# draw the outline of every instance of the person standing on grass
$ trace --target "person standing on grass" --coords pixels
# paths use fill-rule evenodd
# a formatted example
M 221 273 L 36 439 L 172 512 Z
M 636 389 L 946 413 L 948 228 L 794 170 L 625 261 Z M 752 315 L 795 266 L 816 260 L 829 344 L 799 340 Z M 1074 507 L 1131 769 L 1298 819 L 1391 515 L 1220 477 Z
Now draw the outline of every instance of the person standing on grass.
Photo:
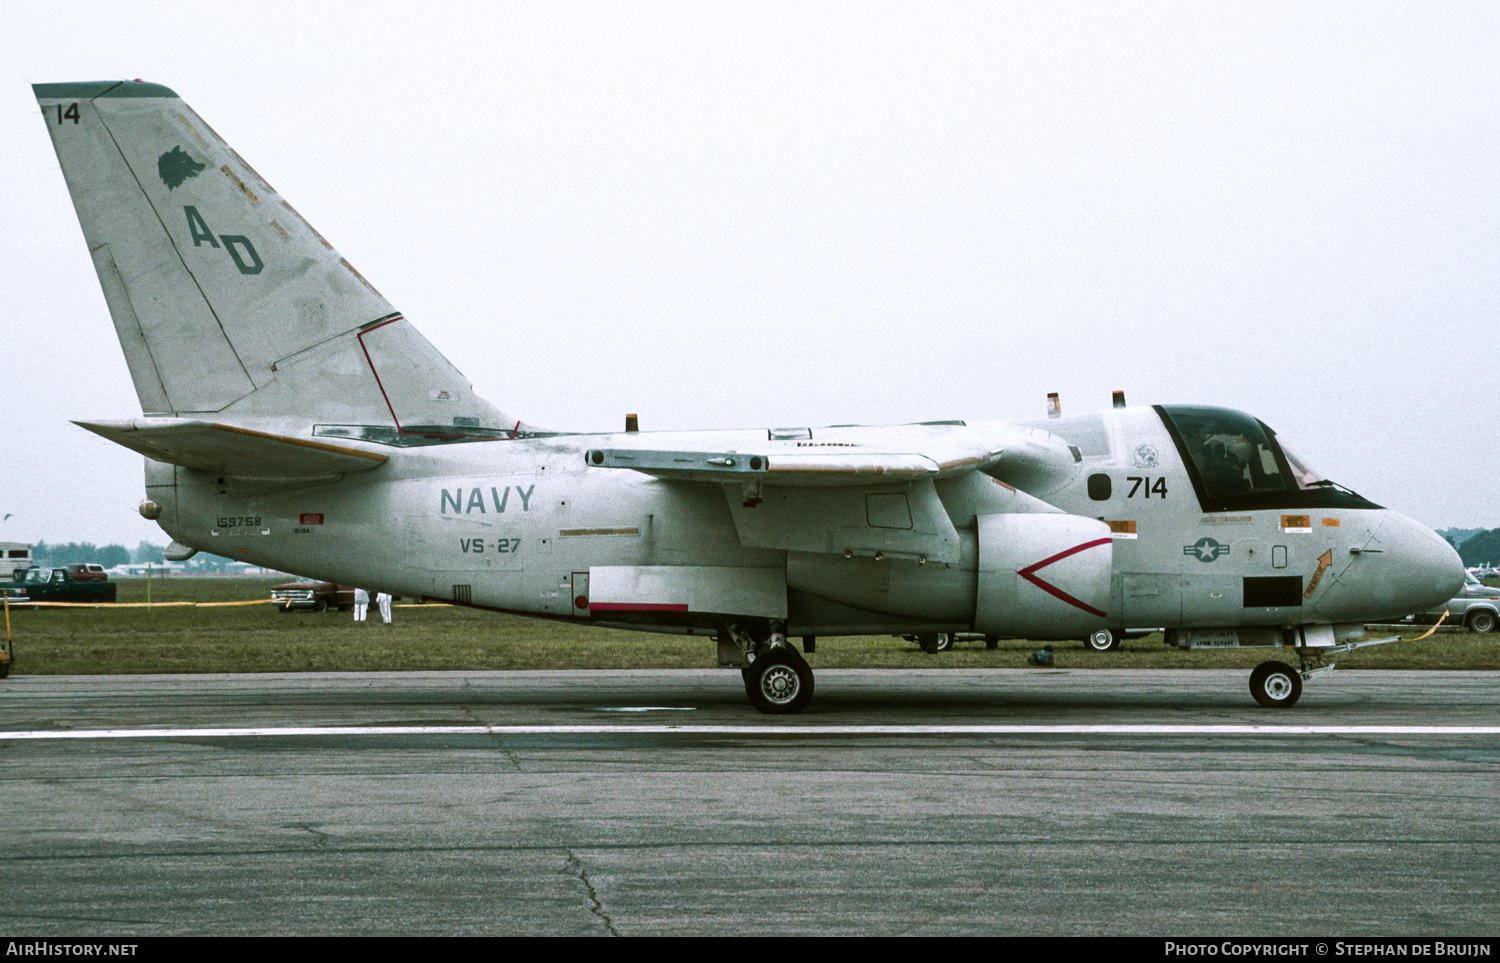
M 354 620 L 357 622 L 365 622 L 366 616 L 369 603 L 369 594 L 367 590 L 363 588 L 356 588 L 354 596 Z
M 377 595 L 376 599 L 383 622 L 386 624 L 391 624 L 391 612 L 392 596 L 384 591 L 380 591 Z

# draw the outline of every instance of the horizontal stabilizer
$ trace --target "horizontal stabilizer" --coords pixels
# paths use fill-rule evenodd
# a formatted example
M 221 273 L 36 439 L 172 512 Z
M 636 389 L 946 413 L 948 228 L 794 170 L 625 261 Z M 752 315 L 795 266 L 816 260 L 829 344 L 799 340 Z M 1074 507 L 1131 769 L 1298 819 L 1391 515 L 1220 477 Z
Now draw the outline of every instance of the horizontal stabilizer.
M 333 477 L 374 468 L 388 460 L 383 454 L 206 421 L 169 418 L 141 418 L 128 421 L 80 422 L 75 424 L 157 461 L 229 476 L 262 479 L 307 479 Z

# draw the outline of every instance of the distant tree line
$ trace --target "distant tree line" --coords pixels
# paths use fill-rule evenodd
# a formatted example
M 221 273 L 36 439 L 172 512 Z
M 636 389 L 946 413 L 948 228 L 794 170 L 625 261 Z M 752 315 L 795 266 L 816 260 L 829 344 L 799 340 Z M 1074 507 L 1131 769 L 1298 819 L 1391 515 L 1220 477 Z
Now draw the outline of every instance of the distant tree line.
M 73 563 L 96 564 L 108 569 L 128 563 L 161 565 L 165 562 L 164 547 L 142 540 L 133 552 L 118 543 L 100 546 L 87 542 L 74 542 L 53 544 L 38 542 L 32 547 L 32 557 L 38 567 L 55 567 Z M 182 566 L 189 572 L 222 571 L 235 560 L 210 553 L 200 552 Z
M 224 571 L 228 565 L 235 563 L 237 560 L 205 552 L 200 552 L 184 564 L 184 568 L 189 572 L 210 571 Z
M 1500 562 L 1500 528 L 1488 530 L 1481 530 L 1460 541 L 1447 534 L 1450 544 L 1454 544 L 1466 568 L 1485 564 L 1495 565 Z
M 54 544 L 40 542 L 32 547 L 32 556 L 38 566 L 45 567 L 58 566 L 73 563 L 98 564 L 106 568 L 110 568 L 129 563 L 160 563 L 164 561 L 163 547 L 142 540 L 133 552 L 118 543 L 100 546 L 87 542 L 74 542 Z

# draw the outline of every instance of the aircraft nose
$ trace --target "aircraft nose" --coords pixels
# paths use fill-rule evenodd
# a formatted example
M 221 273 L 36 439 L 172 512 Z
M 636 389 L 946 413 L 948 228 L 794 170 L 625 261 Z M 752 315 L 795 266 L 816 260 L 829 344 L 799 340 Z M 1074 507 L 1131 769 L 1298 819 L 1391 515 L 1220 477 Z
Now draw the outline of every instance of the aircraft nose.
M 1392 564 L 1388 565 L 1392 603 L 1398 611 L 1391 614 L 1409 614 L 1439 607 L 1456 596 L 1464 583 L 1465 570 L 1457 552 L 1447 541 L 1425 526 L 1399 513 L 1391 512 L 1371 548 L 1381 549 Z
M 1439 609 L 1460 592 L 1465 572 L 1457 552 L 1435 532 L 1397 512 L 1382 509 L 1377 517 L 1371 517 L 1373 531 L 1334 551 L 1348 560 L 1313 602 L 1317 614 L 1331 621 L 1380 621 Z

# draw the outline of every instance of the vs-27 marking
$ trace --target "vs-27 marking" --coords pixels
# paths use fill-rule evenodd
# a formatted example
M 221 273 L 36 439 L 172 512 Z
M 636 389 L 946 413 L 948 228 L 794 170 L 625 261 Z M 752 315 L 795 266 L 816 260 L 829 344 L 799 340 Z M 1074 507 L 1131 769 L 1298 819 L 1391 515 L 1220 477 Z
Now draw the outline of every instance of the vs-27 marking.
M 517 538 L 501 538 L 489 543 L 482 539 L 459 539 L 461 553 L 483 554 L 489 551 L 501 554 L 513 554 L 518 553 L 523 539 Z

